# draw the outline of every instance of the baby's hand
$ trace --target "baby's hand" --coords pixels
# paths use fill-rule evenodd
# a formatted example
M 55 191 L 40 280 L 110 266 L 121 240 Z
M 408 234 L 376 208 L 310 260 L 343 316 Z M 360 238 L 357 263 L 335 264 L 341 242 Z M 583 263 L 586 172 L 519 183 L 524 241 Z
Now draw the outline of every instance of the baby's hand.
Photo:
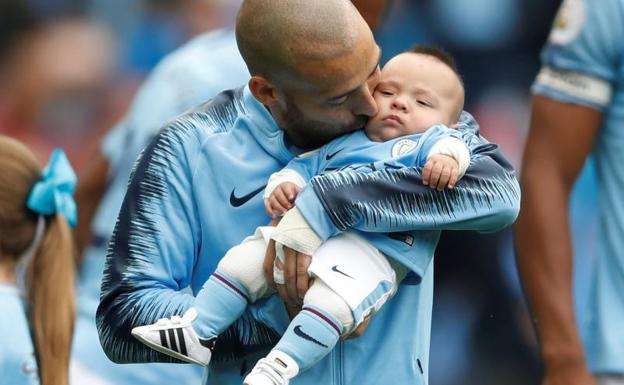
M 265 207 L 268 215 L 274 218 L 282 215 L 293 207 L 294 202 L 300 190 L 298 186 L 289 182 L 284 182 L 275 188 L 270 197 L 265 200 Z
M 434 154 L 429 157 L 423 169 L 423 174 L 422 179 L 424 185 L 428 185 L 432 188 L 437 188 L 438 191 L 442 191 L 448 184 L 448 188 L 452 189 L 457 182 L 459 169 L 459 164 L 455 159 L 449 156 L 440 154 Z

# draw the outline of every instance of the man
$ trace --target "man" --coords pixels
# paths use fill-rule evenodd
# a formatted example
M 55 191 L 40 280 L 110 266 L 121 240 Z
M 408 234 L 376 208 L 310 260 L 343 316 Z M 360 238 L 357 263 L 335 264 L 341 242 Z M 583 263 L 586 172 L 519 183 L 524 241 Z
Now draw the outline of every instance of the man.
M 119 362 L 166 361 L 170 359 L 144 347 L 129 335 L 132 327 L 184 312 L 192 304 L 193 296 L 179 291 L 188 286 L 196 294 L 225 252 L 260 225 L 268 222 L 260 193 L 270 175 L 300 152 L 317 147 L 342 134 L 358 129 L 377 109 L 371 94 L 379 79 L 379 52 L 370 30 L 351 3 L 339 0 L 294 0 L 286 2 L 246 0 L 237 19 L 237 43 L 252 75 L 247 87 L 222 94 L 182 116 L 165 128 L 145 151 L 137 165 L 116 226 L 106 266 L 102 298 L 97 315 L 101 341 L 110 358 Z M 420 169 L 367 169 L 353 176 L 340 173 L 314 179 L 297 203 L 305 223 L 314 223 L 314 233 L 323 240 L 348 228 L 380 232 L 418 229 L 467 228 L 492 231 L 513 222 L 518 209 L 518 188 L 512 170 L 495 146 L 475 137 L 470 145 L 475 155 L 472 166 L 451 195 L 434 191 L 422 185 Z M 432 268 L 422 276 L 406 280 L 395 297 L 375 317 L 363 337 L 340 343 L 329 356 L 297 379 L 296 384 L 387 383 L 390 378 L 401 383 L 426 384 L 432 295 Z M 282 301 L 274 297 L 253 305 L 234 326 L 217 340 L 207 383 L 240 383 L 250 366 L 247 354 L 258 348 L 270 348 L 289 323 Z M 375 238 L 399 252 L 415 245 L 399 234 L 392 238 L 380 234 Z M 289 296 L 299 296 L 292 284 L 285 286 Z M 291 258 L 287 260 L 287 279 L 293 267 Z M 175 335 L 164 337 L 175 343 L 180 341 Z M 220 364 L 226 357 L 234 360 Z
M 155 69 L 140 89 L 127 114 L 105 137 L 87 172 L 81 174 L 76 195 L 80 216 L 77 231 L 81 256 L 80 277 L 77 302 L 78 308 L 72 355 L 71 378 L 73 384 L 94 384 L 139 385 L 178 381 L 197 384 L 201 379 L 201 368 L 182 365 L 118 365 L 110 362 L 100 347 L 95 322 L 95 313 L 99 302 L 102 273 L 107 247 L 126 189 L 129 175 L 137 155 L 165 123 L 187 109 L 217 94 L 223 90 L 244 84 L 250 77 L 236 46 L 233 25 L 232 8 L 236 2 L 220 5 L 222 24 L 221 28 L 200 35 L 166 57 Z
M 564 385 L 624 384 L 624 282 L 622 275 L 624 267 L 622 230 L 624 226 L 621 195 L 624 188 L 622 165 L 624 150 L 621 130 L 624 125 L 624 91 L 622 84 L 624 73 L 624 2 L 620 0 L 604 0 L 596 2 L 581 0 L 566 0 L 561 7 L 542 55 L 543 67 L 535 82 L 531 127 L 525 151 L 522 180 L 523 194 L 523 208 L 516 228 L 518 264 L 537 330 L 545 372 L 544 385 Z M 580 335 L 575 321 L 572 288 L 572 247 L 568 216 L 568 204 L 571 188 L 589 153 L 594 155 L 598 169 L 601 239 L 591 294 L 586 323 L 582 324 Z
M 112 234 L 116 218 L 125 193 L 130 172 L 138 154 L 165 123 L 187 109 L 225 90 L 246 83 L 249 78 L 249 73 L 238 51 L 232 25 L 236 8 L 240 5 L 239 1 L 224 2 L 214 1 L 211 7 L 216 14 L 211 16 L 221 23 L 217 29 L 198 36 L 162 60 L 138 91 L 129 111 L 102 141 L 100 152 L 96 153 L 87 170 L 80 175 L 76 195 L 81 225 L 76 230 L 81 261 L 78 294 L 78 311 L 73 350 L 72 371 L 72 383 L 150 384 L 175 378 L 184 382 L 191 382 L 199 376 L 200 368 L 178 365 L 142 365 L 122 366 L 111 363 L 99 347 L 94 317 L 99 300 L 101 279 L 107 245 Z M 356 0 L 354 3 L 372 29 L 378 24 L 386 1 L 372 0 Z

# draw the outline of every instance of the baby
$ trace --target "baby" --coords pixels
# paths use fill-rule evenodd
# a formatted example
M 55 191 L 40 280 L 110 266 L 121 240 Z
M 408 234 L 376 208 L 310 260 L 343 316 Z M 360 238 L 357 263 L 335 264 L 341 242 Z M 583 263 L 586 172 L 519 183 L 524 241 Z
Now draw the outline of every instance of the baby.
M 338 170 L 347 172 L 363 168 L 375 170 L 423 167 L 423 183 L 440 191 L 454 186 L 468 168 L 471 156 L 458 131 L 453 129 L 463 108 L 464 96 L 463 85 L 451 58 L 441 50 L 429 47 L 418 47 L 391 59 L 383 68 L 381 81 L 373 93 L 379 112 L 370 119 L 364 129 L 336 139 L 319 149 L 298 156 L 279 172 L 271 176 L 264 194 L 267 213 L 274 218 L 291 209 L 299 191 L 313 176 Z M 326 356 L 342 336 L 348 335 L 369 316 L 377 312 L 396 291 L 399 283 L 410 270 L 422 275 L 426 266 L 409 258 L 409 252 L 401 261 L 391 259 L 357 232 L 352 231 L 331 238 L 314 253 L 308 273 L 314 280 L 303 300 L 303 308 L 295 317 L 280 340 L 267 357 L 260 360 L 243 382 L 248 385 L 282 385 Z M 192 308 L 183 315 L 161 320 L 154 324 L 133 328 L 132 335 L 154 349 L 182 360 L 205 365 L 209 363 L 216 338 L 243 313 L 247 305 L 274 293 L 263 273 L 263 264 L 266 248 L 274 227 L 265 226 L 257 228 L 256 233 L 228 251 L 199 293 Z M 277 283 L 283 283 L 280 261 L 283 256 L 278 252 L 274 277 Z M 421 236 L 419 232 L 401 233 L 402 240 L 410 245 Z M 386 234 L 395 240 L 398 234 Z

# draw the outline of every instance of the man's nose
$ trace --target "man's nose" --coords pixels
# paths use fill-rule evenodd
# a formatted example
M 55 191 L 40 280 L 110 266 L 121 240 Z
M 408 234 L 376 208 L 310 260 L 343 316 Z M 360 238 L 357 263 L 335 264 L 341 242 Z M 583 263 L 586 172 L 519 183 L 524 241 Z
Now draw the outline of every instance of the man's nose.
M 353 111 L 355 115 L 362 115 L 370 117 L 376 115 L 378 111 L 378 107 L 372 93 L 372 90 L 367 86 L 369 85 L 364 85 L 362 88 L 361 96 L 355 110 Z

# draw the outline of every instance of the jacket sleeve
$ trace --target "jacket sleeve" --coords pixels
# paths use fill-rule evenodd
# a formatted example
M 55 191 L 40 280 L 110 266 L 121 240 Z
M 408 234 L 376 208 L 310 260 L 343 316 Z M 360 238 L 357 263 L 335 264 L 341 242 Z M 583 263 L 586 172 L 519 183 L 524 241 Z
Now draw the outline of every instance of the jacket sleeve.
M 287 182 L 292 183 L 302 189 L 316 173 L 319 167 L 319 155 L 322 149 L 318 149 L 300 155 L 294 158 L 281 170 L 271 175 L 268 181 L 267 185 L 263 194 L 263 198 L 267 200 L 279 185 Z
M 296 205 L 314 230 L 324 240 L 348 229 L 355 229 L 366 232 L 394 232 L 416 230 L 476 230 L 484 232 L 496 231 L 513 223 L 518 214 L 520 203 L 520 190 L 513 168 L 497 146 L 490 143 L 479 135 L 479 128 L 473 117 L 464 111 L 461 118 L 459 130 L 471 153 L 471 161 L 465 175 L 452 190 L 436 191 L 422 184 L 422 167 L 397 164 L 388 164 L 384 167 L 361 168 L 354 171 L 331 173 L 313 178 L 308 186 L 300 193 Z
M 106 259 L 100 302 L 96 316 L 96 320 L 101 343 L 109 358 L 116 362 L 146 362 L 159 361 L 168 362 L 173 360 L 141 344 L 131 336 L 130 332 L 133 327 L 155 322 L 160 318 L 181 314 L 192 304 L 193 296 L 180 290 L 189 286 L 192 269 L 197 253 L 200 236 L 199 222 L 193 206 L 192 191 L 192 158 L 199 148 L 199 142 L 191 130 L 186 130 L 180 127 L 167 127 L 157 136 L 145 150 L 132 173 L 129 185 L 115 228 Z

